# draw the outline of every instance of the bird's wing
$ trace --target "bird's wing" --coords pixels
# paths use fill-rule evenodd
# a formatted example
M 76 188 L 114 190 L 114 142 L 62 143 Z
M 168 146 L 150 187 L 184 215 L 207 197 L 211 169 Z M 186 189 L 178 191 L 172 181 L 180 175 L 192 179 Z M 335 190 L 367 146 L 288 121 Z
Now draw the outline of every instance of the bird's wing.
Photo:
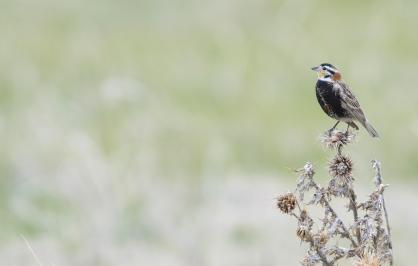
M 340 87 L 339 91 L 341 100 L 341 104 L 344 109 L 348 111 L 351 115 L 359 121 L 361 122 L 365 121 L 365 116 L 362 110 L 358 101 L 355 96 L 351 91 L 347 84 L 343 82 L 338 82 L 339 87 Z

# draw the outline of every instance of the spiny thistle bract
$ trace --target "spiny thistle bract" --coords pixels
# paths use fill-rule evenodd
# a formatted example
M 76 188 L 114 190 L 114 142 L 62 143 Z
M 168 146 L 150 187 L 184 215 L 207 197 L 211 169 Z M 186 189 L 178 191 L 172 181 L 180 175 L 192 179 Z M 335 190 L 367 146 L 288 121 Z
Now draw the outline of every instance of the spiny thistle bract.
M 294 193 L 287 193 L 277 198 L 276 206 L 284 213 L 294 216 L 297 220 L 296 234 L 300 241 L 308 244 L 307 255 L 300 261 L 303 266 L 312 266 L 320 264 L 327 266 L 336 265 L 341 260 L 351 260 L 354 266 L 370 266 L 393 265 L 392 245 L 388 218 L 383 193 L 387 185 L 382 184 L 379 161 L 372 161 L 372 166 L 375 171 L 375 188 L 366 201 L 358 203 L 356 194 L 354 190 L 353 163 L 351 157 L 342 154 L 342 148 L 353 141 L 355 136 L 352 132 L 327 131 L 322 135 L 321 140 L 326 147 L 338 152 L 329 163 L 330 180 L 325 188 L 314 180 L 315 171 L 312 163 L 306 163 L 303 168 L 296 171 L 300 176 Z M 353 217 L 351 222 L 343 221 L 338 214 L 341 210 L 337 210 L 332 207 L 331 201 L 335 196 L 348 200 L 348 211 L 352 212 Z M 309 213 L 307 207 L 317 205 L 323 209 L 323 217 L 317 221 L 317 227 L 315 221 Z M 304 198 L 308 191 L 311 199 L 305 203 Z M 348 241 L 338 241 L 344 238 Z
M 277 206 L 282 212 L 286 213 L 290 213 L 295 209 L 296 203 L 296 197 L 292 194 L 294 193 L 289 193 L 282 195 L 277 198 Z
M 379 259 L 376 255 L 372 254 L 365 254 L 360 258 L 356 260 L 355 265 L 356 266 L 380 266 L 381 264 L 380 260 Z
M 348 156 L 342 155 L 336 155 L 331 161 L 329 166 L 329 170 L 330 174 L 334 177 L 339 177 L 345 180 L 353 179 L 352 178 L 352 174 L 353 164 L 351 160 Z
M 344 133 L 335 129 L 333 130 L 324 132 L 320 137 L 320 141 L 328 148 L 333 149 L 338 149 L 341 147 L 350 143 L 355 139 L 355 135 L 352 133 L 348 131 Z
M 329 172 L 332 177 L 329 182 L 328 190 L 332 195 L 337 196 L 343 196 L 348 197 L 350 190 L 349 190 L 352 186 L 354 179 L 352 175 L 353 164 L 351 160 L 347 155 L 343 155 L 337 154 L 332 160 L 329 164 Z

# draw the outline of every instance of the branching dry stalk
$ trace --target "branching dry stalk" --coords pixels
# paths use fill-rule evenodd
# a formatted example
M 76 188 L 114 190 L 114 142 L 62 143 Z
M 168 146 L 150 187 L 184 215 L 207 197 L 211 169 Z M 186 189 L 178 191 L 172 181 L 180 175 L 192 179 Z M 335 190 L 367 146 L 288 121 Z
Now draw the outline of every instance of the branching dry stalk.
M 311 266 L 321 264 L 327 266 L 337 265 L 340 260 L 352 260 L 356 266 L 364 266 L 393 265 L 392 246 L 389 221 L 383 194 L 387 185 L 383 185 L 380 165 L 379 161 L 372 161 L 372 165 L 375 170 L 375 189 L 365 202 L 358 203 L 358 198 L 354 189 L 354 178 L 352 174 L 353 165 L 350 156 L 343 154 L 343 147 L 351 143 L 355 136 L 352 132 L 343 133 L 337 130 L 325 132 L 321 137 L 321 141 L 329 148 L 337 152 L 329 164 L 329 172 L 331 177 L 327 185 L 323 187 L 314 180 L 315 171 L 312 164 L 308 162 L 302 169 L 298 170 L 299 179 L 294 193 L 287 193 L 277 198 L 277 206 L 282 212 L 294 216 L 297 220 L 297 227 L 296 234 L 301 241 L 309 245 L 307 254 L 300 263 L 305 266 Z M 351 223 L 344 223 L 330 203 L 334 197 L 348 200 L 348 210 L 353 214 Z M 323 210 L 323 218 L 317 221 L 318 225 L 314 227 L 315 221 L 306 209 L 312 205 L 320 206 Z M 348 246 L 342 246 L 338 240 L 342 238 L 348 239 Z M 304 198 L 307 192 L 313 194 L 307 203 Z
M 353 246 L 353 247 L 357 247 L 358 245 L 352 237 L 347 228 L 341 220 L 340 221 L 340 225 L 343 232 L 340 233 L 343 238 L 345 238 L 349 239 Z M 338 217 L 337 213 L 334 210 L 331 206 L 329 202 L 326 198 L 323 198 L 323 203 L 325 206 L 333 216 Z M 317 183 L 315 181 L 314 186 L 317 190 L 319 190 L 321 189 Z M 360 242 L 361 241 L 357 242 L 360 243 Z
M 386 227 L 387 233 L 389 238 L 388 239 L 388 243 L 390 251 L 392 252 L 393 250 L 391 238 L 391 231 L 389 221 L 388 214 L 383 193 L 383 189 L 388 185 L 382 185 L 382 180 L 380 162 L 372 159 L 371 163 L 376 172 L 375 180 L 375 184 L 379 189 L 382 188 L 381 197 L 382 205 L 385 217 Z M 390 265 L 392 266 L 393 264 L 393 256 L 391 256 L 390 259 Z
M 350 206 L 349 204 L 350 211 L 351 209 L 353 213 L 354 223 L 357 223 L 358 221 L 358 209 L 357 207 L 356 196 L 354 191 L 351 187 L 349 190 Z M 358 228 L 356 228 L 356 232 L 357 242 L 360 243 L 361 243 L 361 238 L 360 229 Z

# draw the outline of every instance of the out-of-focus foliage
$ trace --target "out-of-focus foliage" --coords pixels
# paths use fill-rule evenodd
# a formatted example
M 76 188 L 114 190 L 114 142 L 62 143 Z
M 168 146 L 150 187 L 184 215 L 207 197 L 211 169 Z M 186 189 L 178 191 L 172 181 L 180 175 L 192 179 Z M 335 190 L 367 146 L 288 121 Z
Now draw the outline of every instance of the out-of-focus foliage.
M 281 231 L 273 210 L 266 209 L 275 190 L 269 186 L 294 181 L 291 171 L 309 160 L 324 166 L 330 155 L 316 141 L 320 133 L 334 122 L 323 114 L 316 101 L 314 91 L 315 74 L 309 68 L 323 62 L 330 62 L 339 67 L 358 98 L 370 120 L 380 133 L 381 140 L 371 139 L 362 128 L 350 152 L 355 159 L 355 174 L 372 176 L 369 161 L 375 158 L 381 160 L 387 183 L 398 184 L 417 177 L 418 121 L 416 114 L 418 91 L 415 87 L 418 67 L 417 1 L 229 1 L 153 0 L 131 1 L 51 1 L 19 0 L 3 1 L 0 10 L 0 137 L 2 141 L 0 152 L 0 240 L 4 247 L 0 251 L 0 260 L 11 265 L 27 265 L 28 261 L 16 261 L 14 254 L 27 254 L 28 250 L 17 235 L 23 234 L 35 244 L 42 257 L 59 265 L 129 265 L 134 261 L 148 265 L 251 265 L 272 265 L 295 261 L 276 253 L 281 245 L 286 255 L 294 248 L 275 239 L 272 230 Z M 241 200 L 261 196 L 263 208 Z M 223 259 L 215 255 L 224 249 L 230 257 Z M 219 218 L 208 218 L 217 205 Z M 406 234 L 395 229 L 395 242 Z M 241 256 L 253 249 L 251 260 Z M 146 256 L 159 258 L 150 263 Z M 207 243 L 195 244 L 202 237 Z M 244 221 L 252 213 L 251 221 Z

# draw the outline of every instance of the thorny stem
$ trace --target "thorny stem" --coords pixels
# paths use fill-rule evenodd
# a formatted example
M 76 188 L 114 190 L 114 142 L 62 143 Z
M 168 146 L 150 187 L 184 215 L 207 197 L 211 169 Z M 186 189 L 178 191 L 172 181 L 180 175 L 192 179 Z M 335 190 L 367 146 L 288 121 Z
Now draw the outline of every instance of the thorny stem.
M 331 265 L 333 265 L 339 260 L 345 256 L 343 255 L 339 255 L 341 256 L 337 256 L 331 261 Z
M 378 242 L 380 237 L 382 233 L 382 229 L 380 225 L 380 221 L 376 221 L 376 219 L 375 220 L 377 224 L 376 227 L 376 235 L 373 239 L 374 248 L 377 252 L 378 248 L 378 244 L 379 244 Z M 381 220 L 381 217 L 377 218 Z M 379 215 L 381 216 L 381 214 Z
M 331 266 L 335 264 L 333 263 L 328 262 L 328 261 L 325 254 L 316 246 L 311 236 L 309 240 L 309 242 L 312 249 L 313 247 L 323 263 L 324 266 Z M 300 217 L 294 213 L 291 214 L 298 220 L 300 219 Z
M 296 215 L 296 214 L 292 212 L 291 215 L 293 216 L 298 220 L 299 220 L 299 216 Z
M 353 189 L 351 187 L 349 190 L 350 208 L 352 209 L 355 223 L 359 222 L 358 221 L 358 213 L 356 200 L 356 196 Z M 356 227 L 356 236 L 358 244 L 359 245 L 361 245 L 361 239 L 360 228 L 358 227 Z M 337 154 L 341 157 L 343 145 L 339 145 L 337 149 Z M 355 243 L 354 242 L 351 237 L 351 235 L 347 232 L 352 243 L 353 243 L 354 247 L 356 247 Z M 348 128 L 347 131 L 345 134 L 347 135 L 348 131 Z
M 302 212 L 302 210 L 299 204 L 298 200 L 296 200 L 296 204 L 299 210 L 299 212 Z
M 355 246 L 355 249 L 358 245 L 352 237 L 347 228 L 344 224 L 342 220 L 340 219 L 341 223 L 341 226 L 344 232 L 345 233 L 341 236 L 348 238 L 351 242 L 354 248 Z M 324 197 L 323 199 L 326 206 L 334 216 L 338 218 L 339 217 L 332 207 L 331 206 L 328 200 Z M 319 185 L 315 182 L 313 182 L 314 186 L 317 190 L 321 190 L 320 189 Z M 360 245 L 360 242 L 359 243 Z
M 301 230 L 307 230 L 302 227 L 298 228 L 297 235 L 303 241 L 309 243 L 310 247 L 307 257 L 307 262 L 322 263 L 323 266 L 333 266 L 342 258 L 348 258 L 356 257 L 363 260 L 365 256 L 369 254 L 379 259 L 379 263 L 389 262 L 390 266 L 394 266 L 391 234 L 387 210 L 386 207 L 383 192 L 386 185 L 382 184 L 382 180 L 380 162 L 373 160 L 372 165 L 376 173 L 375 178 L 375 184 L 378 190 L 371 194 L 369 201 L 358 205 L 357 196 L 353 188 L 352 179 L 347 182 L 342 184 L 345 190 L 343 195 L 349 200 L 349 210 L 352 210 L 354 219 L 353 230 L 345 225 L 331 206 L 330 201 L 333 194 L 328 195 L 330 187 L 328 187 L 328 191 L 321 188 L 320 184 L 316 183 L 313 178 L 314 172 L 312 164 L 308 163 L 301 169 L 302 173 L 295 192 L 299 190 L 300 198 L 303 204 L 303 193 L 314 187 L 318 192 L 308 204 L 320 204 L 326 211 L 326 216 L 324 220 L 322 229 L 317 233 L 311 231 L 311 224 L 308 225 L 308 231 L 298 231 Z M 321 141 L 325 143 L 327 147 L 335 149 L 338 156 L 342 156 L 344 146 L 351 142 L 353 137 L 346 132 L 343 136 L 338 130 L 335 134 L 327 133 Z M 326 246 L 330 232 L 332 232 L 331 239 L 333 236 L 348 239 L 351 246 L 350 248 L 339 247 L 338 243 L 333 249 Z M 291 213 L 299 222 L 303 222 L 302 216 L 302 211 L 298 201 L 296 201 L 300 214 Z M 328 215 L 331 215 L 332 219 L 330 230 L 326 230 L 327 222 L 329 224 Z M 386 230 L 384 229 L 382 213 L 383 211 L 385 216 Z M 365 213 L 364 218 L 361 214 L 360 209 L 364 209 Z M 368 239 L 362 241 L 363 236 Z M 371 216 L 368 215 L 370 210 Z
M 338 145 L 337 151 L 338 155 L 341 155 L 342 153 L 342 149 L 343 145 Z
M 372 160 L 371 163 L 372 163 L 372 167 L 375 169 L 376 173 L 375 180 L 377 188 L 379 189 L 379 188 L 382 184 L 382 178 L 381 173 L 380 162 L 376 160 Z M 386 225 L 389 238 L 388 243 L 389 243 L 389 247 L 392 252 L 393 253 L 391 237 L 390 224 L 389 225 L 388 213 L 386 209 L 385 200 L 384 201 L 383 190 L 381 194 L 382 199 L 382 203 L 385 216 Z M 393 255 L 392 255 L 390 259 L 390 265 L 393 266 Z
M 312 239 L 311 238 L 310 243 L 311 247 L 314 247 L 315 249 L 315 250 L 323 263 L 324 266 L 331 266 L 334 264 L 329 263 L 325 255 L 319 248 L 320 247 L 315 246 L 315 245 Z
M 356 248 L 358 245 L 352 237 L 348 230 L 340 218 L 341 224 L 341 226 L 344 232 L 344 234 L 343 236 L 347 237 L 351 242 L 354 248 Z M 337 213 L 334 211 L 328 202 L 327 200 L 326 203 L 327 207 L 335 217 L 338 217 Z
M 350 195 L 350 208 L 353 212 L 353 215 L 355 223 L 359 222 L 358 221 L 358 212 L 356 200 L 356 196 L 354 191 L 351 187 L 349 191 Z M 360 229 L 357 225 L 356 230 L 356 235 L 358 244 L 361 245 L 361 240 Z

